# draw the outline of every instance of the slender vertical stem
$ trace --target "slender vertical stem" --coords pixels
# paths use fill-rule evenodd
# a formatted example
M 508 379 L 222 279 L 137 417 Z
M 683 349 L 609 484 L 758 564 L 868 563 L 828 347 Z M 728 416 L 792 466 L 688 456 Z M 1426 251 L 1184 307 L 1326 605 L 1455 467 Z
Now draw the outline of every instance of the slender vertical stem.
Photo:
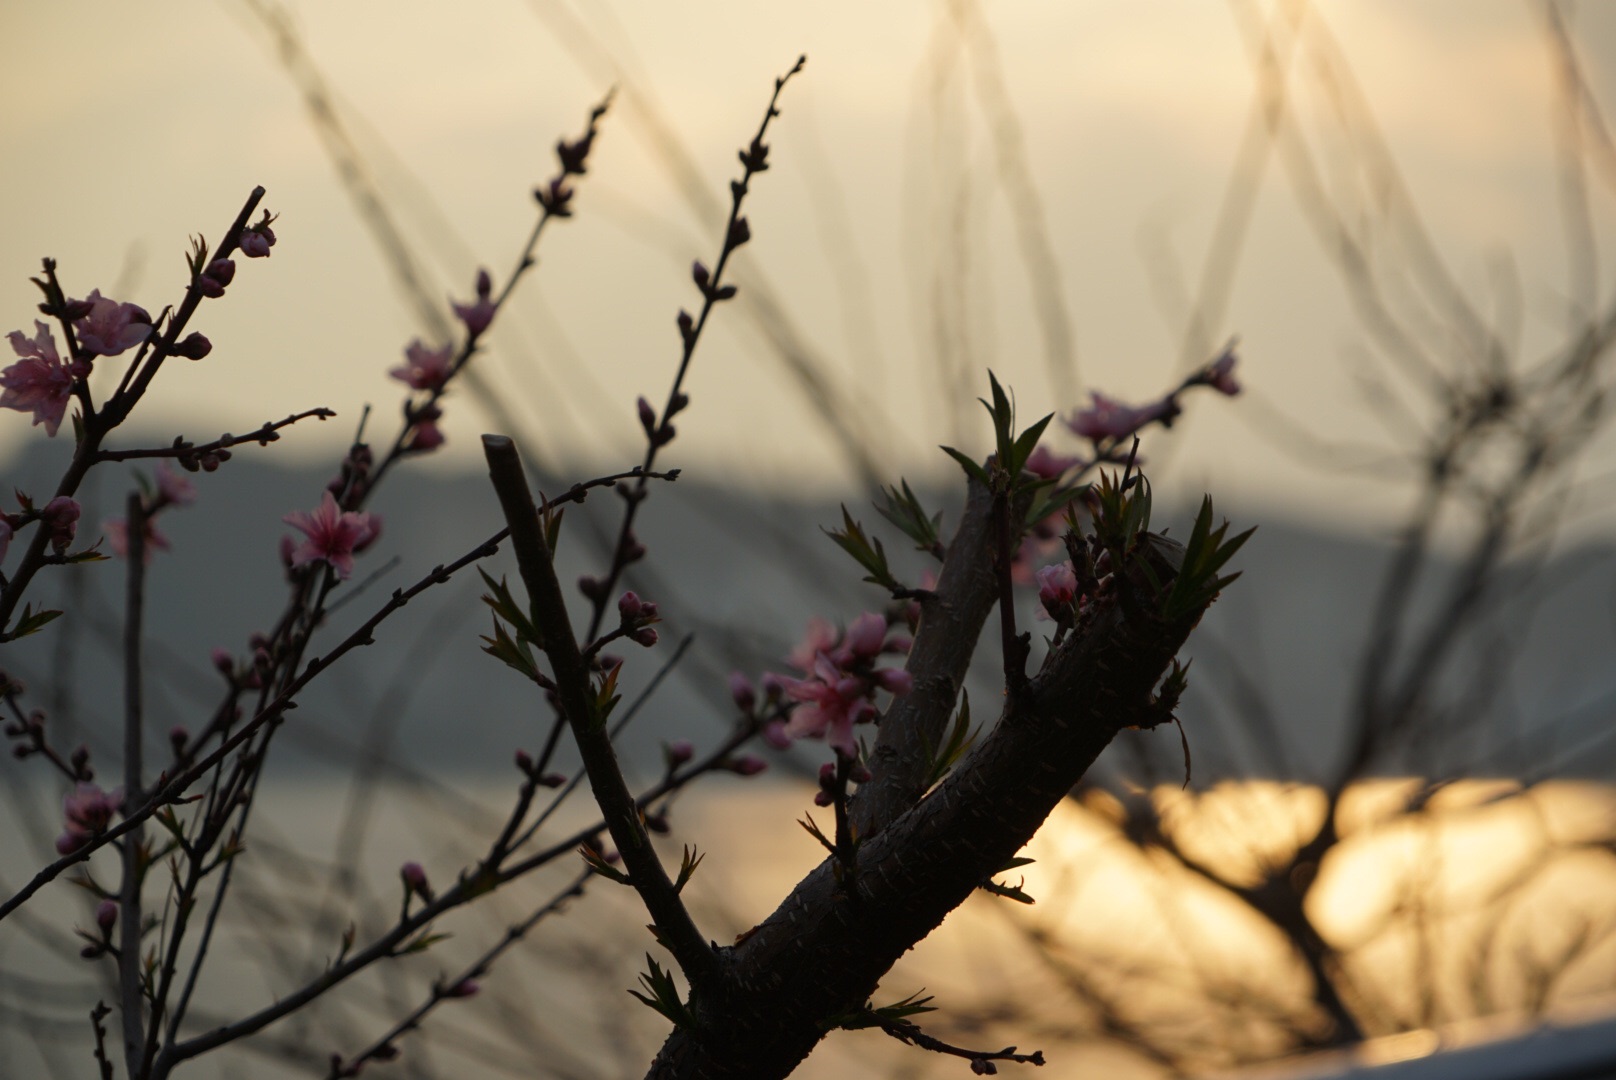
M 549 659 L 560 702 L 606 825 L 659 936 L 695 988 L 712 983 L 719 975 L 716 954 L 703 938 L 653 848 L 639 808 L 627 786 L 604 722 L 595 718 L 590 675 L 573 630 L 539 517 L 514 443 L 504 436 L 484 435 L 483 443 L 491 480 L 504 512 L 519 570 L 530 599 L 543 650 Z
M 131 808 L 142 805 L 142 669 L 141 642 L 144 596 L 146 517 L 141 495 L 137 492 L 129 495 L 127 522 L 128 585 L 124 641 L 124 807 Z M 135 828 L 122 840 L 123 872 L 120 902 L 120 946 L 119 971 L 126 1066 L 130 1080 L 138 1078 L 144 1050 L 143 1012 L 140 983 L 142 846 L 144 828 Z

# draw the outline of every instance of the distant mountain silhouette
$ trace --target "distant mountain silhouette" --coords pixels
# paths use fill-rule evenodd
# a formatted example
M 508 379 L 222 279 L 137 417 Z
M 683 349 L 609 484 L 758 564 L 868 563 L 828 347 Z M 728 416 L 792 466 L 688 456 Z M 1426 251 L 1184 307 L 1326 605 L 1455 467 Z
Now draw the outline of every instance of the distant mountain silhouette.
M 639 521 L 650 556 L 630 583 L 663 607 L 662 641 L 649 652 L 629 644 L 626 705 L 687 633 L 696 641 L 624 739 L 626 758 L 648 772 L 658 769 L 660 740 L 719 738 L 732 715 L 724 678 L 731 669 L 788 671 L 783 658 L 811 614 L 844 621 L 885 599 L 818 529 L 841 519 L 836 501 L 766 497 L 682 480 L 657 486 Z M 1236 563 L 1246 573 L 1214 607 L 1186 652 L 1197 659 L 1182 714 L 1194 754 L 1197 785 L 1232 776 L 1319 777 L 1338 747 L 1387 544 L 1238 510 L 1237 526 L 1261 526 Z M 381 628 L 374 646 L 356 652 L 315 685 L 288 721 L 283 755 L 270 773 L 349 766 L 366 748 L 422 770 L 507 770 L 515 747 L 535 747 L 548 725 L 548 707 L 532 687 L 478 649 L 491 621 L 471 571 L 426 593 Z M 148 595 L 152 666 L 149 678 L 150 761 L 164 760 L 169 727 L 203 723 L 220 689 L 208 652 L 221 645 L 244 657 L 250 633 L 269 628 L 285 597 L 276 551 L 286 512 L 315 507 L 332 470 L 280 468 L 273 452 L 247 447 L 215 475 L 199 474 L 197 505 L 165 513 L 159 525 L 174 547 L 153 563 Z M 1441 747 L 1414 747 L 1400 768 L 1536 775 L 1544 771 L 1609 779 L 1612 754 L 1578 752 L 1590 736 L 1608 730 L 1616 679 L 1612 549 L 1597 545 L 1553 558 L 1530 593 L 1492 613 L 1493 662 L 1512 664 L 1505 714 L 1518 716 L 1518 730 L 1487 726 Z M 73 610 L 46 631 L 1 651 L 0 666 L 25 678 L 66 743 L 82 737 L 114 759 L 123 565 L 117 561 L 43 573 L 35 599 Z M 475 470 L 452 474 L 405 467 L 390 477 L 373 507 L 386 519 L 381 540 L 360 561 L 326 635 L 327 648 L 393 592 L 467 551 L 503 524 L 485 478 Z M 568 511 L 559 552 L 564 583 L 601 569 L 622 502 L 608 490 Z M 82 537 L 92 537 L 129 490 L 130 466 L 102 466 L 83 493 Z M 0 470 L 4 482 L 43 499 L 68 447 L 58 441 Z M 923 563 L 864 501 L 849 495 L 847 504 L 916 578 Z M 998 648 L 990 635 L 983 645 L 972 705 L 981 720 L 992 716 Z M 1136 736 L 1174 782 L 1182 778 L 1176 733 Z M 1191 516 L 1183 509 L 1158 511 L 1156 524 L 1183 534 Z M 71 697 L 53 691 L 52 670 L 71 671 Z M 1271 715 L 1271 729 L 1249 719 L 1260 698 Z M 503 551 L 488 571 L 517 576 Z M 398 560 L 362 593 L 353 586 Z M 927 500 L 953 513 L 947 496 L 927 492 Z M 582 476 L 542 482 L 556 492 Z M 1531 732 L 1553 720 L 1552 735 Z

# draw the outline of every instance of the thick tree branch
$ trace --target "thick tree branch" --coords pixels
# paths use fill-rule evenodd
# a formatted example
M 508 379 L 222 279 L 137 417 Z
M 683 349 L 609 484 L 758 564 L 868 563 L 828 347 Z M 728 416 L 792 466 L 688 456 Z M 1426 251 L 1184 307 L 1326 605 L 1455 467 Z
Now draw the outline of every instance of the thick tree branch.
M 827 1019 L 859 1009 L 894 962 L 1017 853 L 1117 733 L 1128 726 L 1153 726 L 1162 720 L 1150 694 L 1205 609 L 1199 606 L 1174 623 L 1156 617 L 1159 599 L 1134 567 L 1050 656 L 1022 694 L 1008 700 L 997 726 L 937 789 L 862 842 L 851 874 L 829 858 L 807 876 L 773 914 L 725 956 L 724 979 L 690 1001 L 698 1026 L 674 1030 L 648 1075 L 652 1077 L 785 1077 L 823 1036 Z M 1177 568 L 1162 554 L 1167 542 L 1153 537 L 1147 548 L 1158 580 L 1170 582 Z M 961 530 L 990 528 L 990 500 L 976 499 Z M 975 564 L 983 589 L 994 591 L 990 555 Z M 916 718 L 917 726 L 938 725 L 952 703 Z M 966 590 L 955 602 L 979 601 Z M 945 565 L 945 575 L 966 570 Z

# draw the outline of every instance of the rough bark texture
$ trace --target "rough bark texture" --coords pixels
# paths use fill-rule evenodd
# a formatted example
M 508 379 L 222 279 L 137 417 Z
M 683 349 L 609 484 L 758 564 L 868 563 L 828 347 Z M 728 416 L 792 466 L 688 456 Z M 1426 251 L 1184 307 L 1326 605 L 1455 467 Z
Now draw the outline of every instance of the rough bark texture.
M 926 796 L 909 784 L 906 807 L 860 845 L 853 879 L 845 881 L 829 858 L 807 876 L 776 911 L 738 946 L 720 950 L 721 977 L 690 1001 L 698 1026 L 673 1031 L 647 1075 L 654 1078 L 785 1077 L 797 1066 L 826 1032 L 827 1020 L 863 1006 L 894 962 L 1017 853 L 1120 729 L 1161 720 L 1150 694 L 1202 612 L 1170 625 L 1151 615 L 1157 605 L 1143 603 L 1144 581 L 1134 579 L 1087 614 L 1082 630 L 1069 636 L 1017 699 L 1007 701 L 999 722 L 942 784 Z M 946 563 L 939 594 L 956 582 L 961 592 L 938 599 L 974 614 L 981 574 L 953 574 Z M 937 700 L 905 722 L 939 729 L 953 705 Z M 915 670 L 932 661 L 917 652 L 909 666 L 919 688 L 926 678 L 953 678 L 951 671 Z M 891 729 L 896 710 L 882 723 L 881 744 L 904 734 Z M 966 516 L 984 512 L 974 499 Z M 927 634 L 924 619 L 916 649 Z M 1172 573 L 1164 560 L 1157 572 Z

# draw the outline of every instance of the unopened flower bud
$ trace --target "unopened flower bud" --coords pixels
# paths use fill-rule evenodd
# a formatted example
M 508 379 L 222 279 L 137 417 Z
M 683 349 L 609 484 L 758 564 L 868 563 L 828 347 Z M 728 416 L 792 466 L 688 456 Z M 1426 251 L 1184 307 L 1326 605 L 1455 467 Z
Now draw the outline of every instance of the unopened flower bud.
M 754 755 L 744 755 L 740 757 L 731 759 L 728 764 L 729 770 L 740 776 L 753 776 L 766 770 L 768 766 L 765 761 Z
M 521 749 L 516 749 L 514 756 L 515 766 L 525 775 L 531 775 L 534 768 L 534 762 L 530 754 L 526 751 Z
M 756 692 L 751 682 L 738 670 L 729 675 L 729 688 L 732 698 L 739 709 L 746 713 L 750 713 L 756 704 Z
M 169 731 L 169 739 L 172 750 L 176 757 L 182 756 L 189 741 L 189 731 L 184 725 L 175 724 Z
M 729 231 L 726 243 L 729 248 L 736 248 L 746 243 L 752 237 L 747 219 L 743 216 L 735 220 Z
M 116 923 L 119 911 L 117 902 L 111 899 L 104 899 L 96 906 L 95 919 L 98 926 L 104 934 L 110 934 Z
M 552 789 L 558 788 L 562 786 L 567 782 L 567 778 L 563 774 L 555 773 L 549 773 L 539 778 L 538 782 L 541 786 Z
M 665 750 L 665 756 L 670 769 L 688 762 L 694 756 L 694 747 L 690 741 L 681 739 L 669 744 Z
M 203 271 L 203 276 L 212 281 L 222 288 L 231 285 L 236 269 L 236 263 L 231 259 L 225 258 L 212 260 Z
M 241 236 L 239 246 L 242 253 L 248 258 L 264 258 L 270 255 L 270 242 L 263 232 L 255 230 L 245 230 Z
M 433 899 L 433 894 L 424 869 L 418 862 L 411 861 L 403 864 L 400 870 L 400 874 L 407 891 L 429 902 Z
M 821 765 L 818 775 L 818 782 L 820 787 L 828 790 L 834 786 L 837 768 L 834 762 L 826 762 Z
M 445 992 L 445 997 L 458 999 L 475 996 L 480 990 L 480 985 L 474 980 L 468 978 L 462 980 L 451 987 Z
M 761 687 L 767 702 L 777 702 L 785 693 L 785 687 L 781 677 L 774 673 L 770 672 L 763 675 L 761 681 Z
M 203 359 L 211 352 L 212 346 L 208 338 L 199 332 L 193 332 L 175 346 L 174 354 L 195 361 Z
M 649 627 L 642 627 L 628 635 L 630 639 L 643 647 L 650 648 L 658 642 L 658 634 L 655 628 Z
M 833 803 L 834 798 L 831 792 L 822 789 L 816 792 L 813 800 L 816 806 L 827 807 Z
M 703 263 L 698 260 L 692 263 L 692 278 L 697 287 L 704 292 L 708 289 L 710 282 L 710 273 Z
M 234 660 L 231 653 L 223 647 L 215 647 L 211 652 L 211 661 L 216 669 L 228 677 L 232 675 L 234 670 Z
M 637 401 L 638 416 L 642 426 L 648 435 L 654 431 L 656 423 L 656 412 L 644 396 L 640 396 Z

